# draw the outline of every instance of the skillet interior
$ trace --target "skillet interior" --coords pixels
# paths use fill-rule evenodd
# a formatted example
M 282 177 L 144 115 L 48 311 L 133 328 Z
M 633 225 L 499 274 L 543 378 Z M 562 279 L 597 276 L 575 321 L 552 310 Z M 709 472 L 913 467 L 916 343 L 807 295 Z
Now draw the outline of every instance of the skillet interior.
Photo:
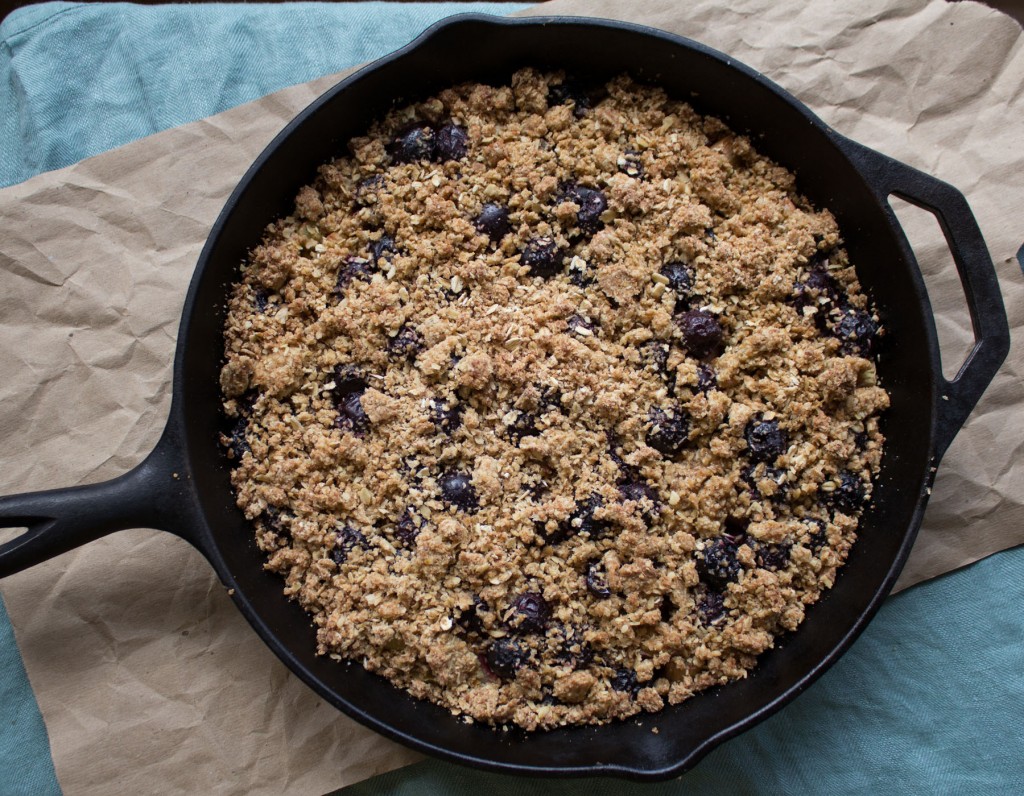
M 699 45 L 633 26 L 567 19 L 559 21 L 466 18 L 438 26 L 409 47 L 328 93 L 296 120 L 253 165 L 224 210 L 201 257 L 186 303 L 175 371 L 173 422 L 180 423 L 204 527 L 196 529 L 208 556 L 248 619 L 280 658 L 331 703 L 382 732 L 426 752 L 475 765 L 511 771 L 568 775 L 607 773 L 642 778 L 662 778 L 682 773 L 719 741 L 750 726 L 809 685 L 857 636 L 893 583 L 919 526 L 933 440 L 934 379 L 939 366 L 929 305 L 919 277 L 885 211 L 842 150 L 842 142 L 801 105 L 756 74 Z M 703 694 L 659 714 L 606 726 L 563 729 L 530 736 L 463 724 L 442 709 L 412 698 L 356 665 L 340 665 L 314 655 L 314 633 L 308 615 L 283 597 L 280 578 L 262 572 L 263 557 L 231 495 L 227 464 L 217 443 L 220 421 L 218 385 L 225 297 L 242 259 L 271 220 L 290 211 L 297 188 L 313 179 L 318 164 L 345 150 L 345 143 L 394 102 L 420 98 L 445 85 L 471 79 L 502 79 L 527 64 L 602 79 L 624 71 L 658 85 L 755 138 L 755 147 L 796 172 L 800 191 L 836 214 L 863 285 L 877 304 L 888 333 L 882 345 L 878 372 L 893 401 L 883 429 L 889 441 L 872 504 L 861 520 L 861 537 L 832 592 L 808 611 L 804 625 L 763 656 L 757 669 L 745 680 Z

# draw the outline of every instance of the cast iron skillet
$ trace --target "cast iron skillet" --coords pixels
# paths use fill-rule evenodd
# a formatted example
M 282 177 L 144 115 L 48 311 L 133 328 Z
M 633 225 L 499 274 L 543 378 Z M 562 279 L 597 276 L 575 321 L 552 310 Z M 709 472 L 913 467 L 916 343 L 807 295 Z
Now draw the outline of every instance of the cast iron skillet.
M 430 755 L 497 771 L 555 776 L 613 775 L 651 781 L 680 775 L 717 744 L 764 719 L 809 686 L 851 645 L 892 587 L 917 533 L 936 465 L 1004 359 L 1009 345 L 1007 322 L 994 269 L 978 227 L 962 195 L 951 186 L 840 136 L 815 117 L 805 106 L 759 74 L 702 45 L 655 30 L 608 21 L 573 18 L 503 19 L 462 15 L 434 26 L 410 45 L 348 77 L 302 112 L 263 152 L 240 182 L 213 228 L 198 263 L 184 307 L 174 367 L 172 408 L 165 432 L 151 455 L 134 470 L 108 483 L 0 498 L 0 523 L 29 530 L 0 548 L 0 576 L 7 575 L 119 529 L 152 526 L 184 537 L 204 554 L 244 615 L 269 647 L 303 680 L 331 704 L 380 733 Z M 346 142 L 396 101 L 424 97 L 443 86 L 471 79 L 503 79 L 521 65 L 564 69 L 583 77 L 609 77 L 624 71 L 657 84 L 754 137 L 757 148 L 796 172 L 800 191 L 836 214 L 863 284 L 877 304 L 887 330 L 880 355 L 879 374 L 893 401 L 884 429 L 889 441 L 872 504 L 862 518 L 860 537 L 833 591 L 808 611 L 805 623 L 764 656 L 750 677 L 669 708 L 654 719 L 530 734 L 500 732 L 460 722 L 441 708 L 414 699 L 358 666 L 316 657 L 309 616 L 283 597 L 280 579 L 264 572 L 252 532 L 235 506 L 218 438 L 220 419 L 218 386 L 225 298 L 239 264 L 271 220 L 290 211 L 297 189 L 312 180 L 317 165 L 344 150 Z M 977 341 L 955 379 L 943 378 L 931 308 L 915 258 L 886 200 L 893 193 L 933 212 L 943 228 L 963 284 Z

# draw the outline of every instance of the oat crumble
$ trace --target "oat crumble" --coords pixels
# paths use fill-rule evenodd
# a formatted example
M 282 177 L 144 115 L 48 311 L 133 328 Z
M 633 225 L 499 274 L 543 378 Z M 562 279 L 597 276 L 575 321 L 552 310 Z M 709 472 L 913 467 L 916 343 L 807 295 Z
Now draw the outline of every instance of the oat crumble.
M 618 719 L 683 701 L 701 690 L 745 676 L 779 633 L 795 630 L 847 557 L 883 451 L 877 416 L 889 405 L 871 357 L 881 329 L 849 263 L 834 217 L 797 194 L 794 175 L 759 154 L 724 124 L 625 76 L 595 87 L 524 68 L 506 86 L 464 84 L 388 114 L 298 193 L 293 214 L 272 224 L 243 266 L 229 303 L 221 384 L 232 429 L 223 436 L 238 500 L 287 593 L 313 615 L 319 653 L 360 662 L 411 693 L 473 720 L 535 729 Z

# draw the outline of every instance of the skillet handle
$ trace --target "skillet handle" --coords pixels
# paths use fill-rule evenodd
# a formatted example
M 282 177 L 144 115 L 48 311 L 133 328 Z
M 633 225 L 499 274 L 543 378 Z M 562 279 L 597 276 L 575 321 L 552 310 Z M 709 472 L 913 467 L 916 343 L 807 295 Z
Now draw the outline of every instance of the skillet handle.
M 118 478 L 96 484 L 0 497 L 0 528 L 28 527 L 20 536 L 0 546 L 0 577 L 8 576 L 115 531 L 140 527 L 150 527 L 172 532 L 196 544 L 198 540 L 191 538 L 195 524 L 189 520 L 193 500 L 184 480 L 177 447 L 166 432 L 154 451 L 137 467 Z
M 867 178 L 878 199 L 898 228 L 899 224 L 887 200 L 890 193 L 934 214 L 940 225 L 954 260 L 967 302 L 975 340 L 974 344 L 952 381 L 938 373 L 935 463 L 939 461 L 965 422 L 1007 355 L 1010 343 L 1008 321 L 994 265 L 974 216 L 964 196 L 951 185 L 858 143 L 843 139 L 843 147 Z

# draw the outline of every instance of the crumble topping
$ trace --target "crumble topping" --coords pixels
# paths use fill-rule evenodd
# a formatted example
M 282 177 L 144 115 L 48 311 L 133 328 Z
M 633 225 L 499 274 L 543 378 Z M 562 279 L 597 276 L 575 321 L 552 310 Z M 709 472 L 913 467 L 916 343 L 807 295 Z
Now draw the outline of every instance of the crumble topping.
M 833 216 L 797 194 L 794 175 L 756 152 L 748 139 L 659 90 L 623 76 L 597 87 L 523 68 L 505 85 L 462 84 L 388 114 L 298 192 L 294 213 L 273 223 L 243 265 L 229 302 L 221 385 L 230 429 L 223 437 L 238 500 L 286 593 L 313 615 L 319 653 L 360 662 L 417 697 L 431 700 L 468 719 L 533 729 L 608 721 L 682 702 L 701 690 L 744 676 L 779 634 L 795 630 L 846 559 L 883 452 L 877 417 L 889 406 L 872 358 L 881 327 L 859 284 Z

